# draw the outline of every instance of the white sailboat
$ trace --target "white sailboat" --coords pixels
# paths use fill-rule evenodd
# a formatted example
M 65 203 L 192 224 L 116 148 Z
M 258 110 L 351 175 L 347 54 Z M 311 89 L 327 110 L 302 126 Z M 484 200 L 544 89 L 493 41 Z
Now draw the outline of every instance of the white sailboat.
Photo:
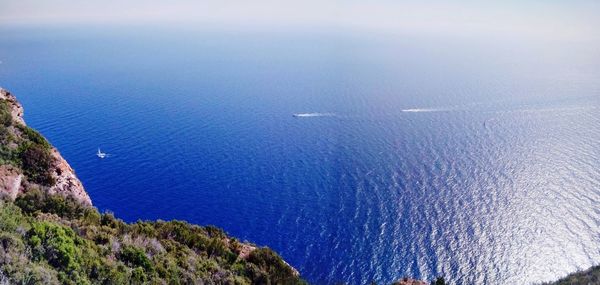
M 100 158 L 102 159 L 106 157 L 107 157 L 107 153 L 102 152 L 100 149 L 99 147 L 96 155 Z

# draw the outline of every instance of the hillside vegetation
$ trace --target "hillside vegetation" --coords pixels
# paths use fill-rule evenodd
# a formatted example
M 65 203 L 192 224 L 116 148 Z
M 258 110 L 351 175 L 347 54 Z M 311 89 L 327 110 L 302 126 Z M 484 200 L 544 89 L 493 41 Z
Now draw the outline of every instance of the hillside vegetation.
M 54 184 L 54 179 L 50 173 L 52 161 L 51 150 L 50 145 L 43 136 L 29 127 L 13 120 L 8 102 L 4 100 L 0 100 L 0 165 L 10 165 L 19 172 L 25 174 L 29 181 L 44 186 L 50 186 Z
M 48 195 L 40 191 L 31 190 L 17 198 L 14 202 L 0 201 L 0 280 L 12 284 L 304 284 L 295 271 L 270 249 L 253 247 L 228 237 L 222 230 L 214 227 L 200 227 L 180 221 L 167 221 L 125 223 L 109 213 L 100 214 L 95 208 L 84 206 L 69 198 L 57 195 Z M 249 246 L 252 250 L 246 256 L 242 254 Z

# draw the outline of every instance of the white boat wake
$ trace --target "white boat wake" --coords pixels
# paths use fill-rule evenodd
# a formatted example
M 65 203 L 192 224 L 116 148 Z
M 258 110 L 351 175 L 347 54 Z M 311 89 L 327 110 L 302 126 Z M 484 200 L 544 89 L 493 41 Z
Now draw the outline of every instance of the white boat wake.
M 293 117 L 332 117 L 336 115 L 333 113 L 295 113 L 294 112 Z
M 409 113 L 420 113 L 439 112 L 443 112 L 458 111 L 454 109 L 450 109 L 446 108 L 447 109 L 439 108 L 414 108 L 410 109 L 402 109 L 402 112 Z
M 436 112 L 447 111 L 447 109 L 443 109 L 427 108 L 413 108 L 409 109 L 404 109 L 400 111 L 405 112 L 412 112 L 416 113 L 421 112 Z
M 593 110 L 599 108 L 598 106 L 569 106 L 547 107 L 531 105 L 530 106 L 504 107 L 509 109 L 498 110 L 493 106 L 484 106 L 483 108 L 477 105 L 481 104 L 470 104 L 468 105 L 443 107 L 439 108 L 416 108 L 402 109 L 401 112 L 412 113 L 446 112 L 485 112 L 502 114 L 500 113 L 530 113 L 553 112 L 572 112 Z

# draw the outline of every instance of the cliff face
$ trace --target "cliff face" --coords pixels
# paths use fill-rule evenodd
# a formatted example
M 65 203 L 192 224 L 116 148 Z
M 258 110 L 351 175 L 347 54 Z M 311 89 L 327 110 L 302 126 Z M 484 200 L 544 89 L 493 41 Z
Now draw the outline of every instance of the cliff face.
M 82 183 L 76 176 L 74 171 L 64 158 L 60 154 L 57 149 L 53 147 L 51 152 L 52 156 L 55 160 L 54 169 L 52 174 L 55 180 L 55 184 L 47 190 L 51 194 L 59 194 L 65 196 L 70 196 L 82 203 L 88 205 L 92 205 L 91 199 L 83 187 Z
M 14 200 L 19 194 L 33 187 L 39 187 L 51 194 L 58 194 L 71 197 L 83 204 L 88 205 L 92 205 L 91 199 L 84 189 L 82 184 L 71 167 L 60 154 L 56 148 L 48 144 L 50 158 L 47 173 L 49 180 L 53 183 L 39 183 L 27 175 L 27 171 L 24 171 L 19 159 L 24 145 L 29 144 L 27 134 L 34 131 L 26 127 L 23 117 L 23 107 L 11 93 L 4 89 L 0 88 L 0 100 L 6 116 L 3 121 L 2 132 L 0 132 L 0 138 L 2 141 L 2 150 L 1 154 L 5 157 L 0 156 L 0 193 Z

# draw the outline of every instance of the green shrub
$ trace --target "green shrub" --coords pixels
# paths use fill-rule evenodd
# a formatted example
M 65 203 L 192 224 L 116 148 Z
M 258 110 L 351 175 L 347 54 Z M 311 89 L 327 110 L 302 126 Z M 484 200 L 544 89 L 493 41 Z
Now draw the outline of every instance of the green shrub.
M 101 214 L 100 225 L 115 230 L 116 233 L 119 233 L 124 232 L 123 231 L 126 226 L 126 224 L 121 220 L 116 218 L 113 213 L 108 212 Z
M 134 284 L 143 284 L 147 282 L 149 278 L 148 277 L 145 271 L 142 267 L 138 267 L 134 269 L 133 268 L 131 275 L 131 283 Z
M 100 220 L 100 216 L 95 209 L 81 204 L 71 197 L 66 197 L 59 195 L 48 195 L 40 189 L 34 188 L 18 196 L 14 203 L 26 213 L 42 212 L 55 214 L 61 217 L 72 219 L 84 218 L 86 222 L 99 224 Z
M 0 100 L 0 125 L 6 127 L 12 125 L 12 119 L 11 110 L 9 104 L 4 100 Z
M 204 227 L 204 229 L 211 238 L 215 238 L 224 239 L 226 238 L 226 236 L 225 232 L 221 229 L 211 225 L 207 225 L 209 226 Z
M 30 181 L 43 185 L 49 186 L 54 185 L 55 181 L 50 172 L 54 160 L 48 149 L 41 145 L 37 144 L 27 144 L 22 147 L 20 154 L 23 169 Z
M 126 268 L 122 265 L 117 265 L 119 266 L 111 267 L 110 269 L 103 277 L 103 281 L 104 280 L 103 284 L 125 284 L 130 283 L 126 281 L 128 281 L 128 277 L 126 273 Z
M 88 225 L 95 225 L 99 226 L 101 223 L 101 216 L 99 212 L 94 208 L 90 207 L 83 207 L 81 219 L 81 221 Z
M 17 197 L 14 203 L 17 206 L 24 212 L 30 214 L 43 209 L 42 205 L 43 205 L 45 198 L 45 194 L 38 189 L 34 188 L 29 190 L 25 193 Z
M 0 144 L 1 142 L 3 146 L 8 144 L 9 141 L 11 137 L 11 133 L 8 128 L 8 127 L 3 124 L 0 121 Z
M 143 235 L 149 237 L 155 237 L 157 236 L 157 232 L 155 228 L 153 223 L 144 221 L 137 221 L 137 222 L 131 225 L 130 228 L 130 232 L 136 235 Z
M 206 250 L 209 256 L 225 256 L 228 250 L 225 246 L 225 244 L 222 239 L 216 238 L 211 238 Z
M 48 141 L 38 132 L 32 128 L 25 125 L 19 124 L 17 126 L 19 130 L 20 130 L 24 137 L 24 139 L 32 143 L 32 144 L 41 146 L 43 149 L 50 150 L 51 147 Z
M 176 221 L 162 222 L 157 224 L 157 234 L 160 238 L 165 239 L 172 239 L 189 247 L 194 250 L 204 251 L 210 241 L 206 235 L 206 232 L 200 227 L 191 225 L 185 222 L 174 220 Z
M 40 284 L 59 284 L 58 275 L 56 271 L 49 268 L 45 266 L 37 264 L 29 264 L 28 268 L 22 272 L 25 275 L 17 275 L 18 277 L 14 279 L 19 282 L 17 283 L 19 284 L 35 285 Z
M 8 232 L 12 233 L 16 231 L 19 227 L 27 227 L 28 225 L 26 218 L 23 216 L 20 208 L 11 203 L 0 201 L 0 232 Z
M 14 249 L 20 250 L 24 248 L 24 245 L 19 235 L 4 232 L 0 232 L 0 247 L 2 248 L 3 252 L 8 252 L 11 250 L 16 250 Z
M 144 251 L 138 247 L 127 245 L 122 248 L 119 255 L 119 259 L 129 266 L 134 268 L 137 267 L 141 267 L 144 271 L 149 273 L 154 272 L 154 268 L 153 264 Z
M 47 260 L 49 264 L 57 268 L 67 271 L 75 270 L 79 268 L 78 259 L 78 254 L 79 250 L 75 243 L 75 234 L 72 229 L 52 223 L 46 222 L 33 222 L 31 228 L 27 234 L 28 241 L 33 250 L 33 255 L 35 259 L 43 259 Z
M 22 166 L 21 165 L 21 160 L 18 152 L 9 148 L 5 146 L 3 142 L 0 139 L 0 143 L 3 143 L 0 147 L 0 164 L 9 164 L 18 167 Z M 0 131 L 1 129 L 3 127 L 0 127 Z
M 283 260 L 275 252 L 268 248 L 264 247 L 265 248 L 259 248 L 250 253 L 247 261 L 257 267 L 260 271 L 259 272 L 253 271 L 253 283 L 270 284 L 301 284 L 300 280 L 294 276 L 294 273 L 290 267 L 285 264 Z
M 114 236 L 109 233 L 103 231 L 98 233 L 93 236 L 93 240 L 95 243 L 100 245 L 109 244 L 110 240 Z

